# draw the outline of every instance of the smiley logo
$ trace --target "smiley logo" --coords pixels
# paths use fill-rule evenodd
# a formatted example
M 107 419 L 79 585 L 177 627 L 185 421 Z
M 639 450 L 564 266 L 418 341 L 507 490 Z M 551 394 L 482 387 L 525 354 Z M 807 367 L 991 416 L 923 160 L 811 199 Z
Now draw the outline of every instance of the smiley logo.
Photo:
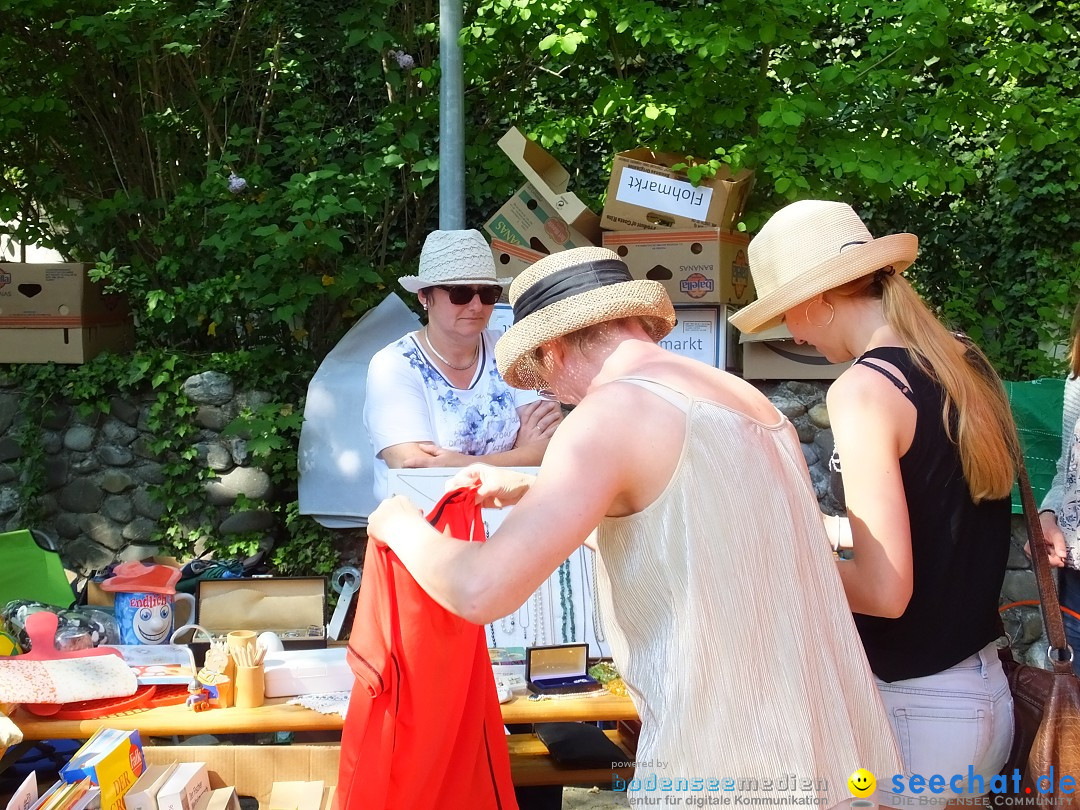
M 868 796 L 874 792 L 876 788 L 876 780 L 873 774 L 864 768 L 860 768 L 851 774 L 848 781 L 849 790 L 853 796 L 862 798 Z

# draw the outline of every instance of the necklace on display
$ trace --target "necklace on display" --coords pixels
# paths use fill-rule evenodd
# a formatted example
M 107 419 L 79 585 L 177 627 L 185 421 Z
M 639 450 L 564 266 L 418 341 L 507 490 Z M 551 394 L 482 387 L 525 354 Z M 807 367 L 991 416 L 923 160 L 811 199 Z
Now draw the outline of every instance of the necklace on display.
M 586 559 L 592 562 L 591 568 L 587 569 L 592 574 L 589 578 L 591 582 L 592 618 L 594 637 L 599 644 L 607 640 L 603 630 L 602 619 L 600 613 L 599 595 L 596 568 L 596 553 L 590 550 L 583 550 L 582 567 L 586 569 Z
M 570 560 L 568 559 L 561 564 L 558 570 L 559 574 L 560 596 L 560 605 L 562 612 L 562 643 L 570 643 L 576 641 L 576 625 L 573 600 L 573 590 L 570 567 Z
M 473 367 L 476 363 L 478 358 L 480 345 L 479 339 L 475 348 L 472 358 L 468 364 L 463 366 L 455 365 L 451 363 L 437 351 L 430 339 L 427 325 L 424 328 L 424 338 L 429 348 L 435 357 L 451 369 L 459 371 L 467 370 Z

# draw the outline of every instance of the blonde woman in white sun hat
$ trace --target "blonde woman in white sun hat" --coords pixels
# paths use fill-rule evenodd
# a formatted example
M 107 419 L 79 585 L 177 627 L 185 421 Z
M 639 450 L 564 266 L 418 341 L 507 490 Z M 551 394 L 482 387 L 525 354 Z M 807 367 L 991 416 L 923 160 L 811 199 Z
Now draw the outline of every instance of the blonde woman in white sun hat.
M 482 455 L 490 463 L 502 466 L 534 466 L 539 464 L 550 437 L 562 418 L 558 404 L 541 401 L 534 392 L 517 392 L 504 382 L 495 364 L 494 346 L 498 333 L 487 328 L 495 304 L 509 279 L 497 279 L 493 257 L 485 238 L 476 230 L 441 230 L 430 233 L 421 250 L 419 274 L 398 279 L 403 288 L 417 295 L 427 315 L 427 324 L 377 352 L 368 366 L 364 420 L 375 451 L 375 497 L 380 500 L 387 495 L 387 468 L 463 467 Z
M 553 437 L 536 479 L 483 465 L 468 467 L 452 483 L 480 483 L 478 498 L 487 505 L 517 504 L 486 544 L 446 542 L 404 497 L 385 501 L 370 517 L 369 536 L 390 545 L 420 584 L 446 608 L 479 624 L 513 611 L 598 526 L 600 602 L 613 653 L 642 721 L 631 800 L 720 789 L 721 779 L 737 776 L 761 788 L 741 791 L 744 797 L 776 797 L 775 779 L 799 774 L 790 796 L 830 808 L 848 796 L 847 779 L 860 766 L 876 773 L 894 772 L 901 764 L 832 561 L 799 441 L 792 425 L 752 385 L 713 367 L 672 354 L 656 344 L 676 323 L 671 303 L 659 282 L 632 279 L 624 263 L 610 249 L 579 248 L 546 256 L 521 274 L 510 288 L 515 322 L 496 345 L 499 366 L 509 384 L 520 389 L 544 389 L 560 401 L 577 405 Z
M 830 468 L 840 471 L 849 521 L 826 520 L 835 534 L 837 524 L 848 527 L 854 559 L 837 562 L 849 602 L 904 755 L 906 774 L 965 775 L 970 771 L 988 781 L 1007 761 L 1013 729 L 1012 699 L 995 648 L 1002 631 L 997 608 L 1009 551 L 1011 491 L 1018 453 L 1015 429 L 1002 384 L 979 349 L 943 327 L 902 275 L 917 255 L 918 239 L 904 232 L 874 239 L 853 209 L 841 202 L 801 201 L 776 212 L 749 245 L 749 264 L 759 298 L 731 319 L 744 332 L 755 332 L 783 321 L 798 343 L 809 343 L 834 363 L 856 360 L 830 387 L 826 401 L 836 446 Z

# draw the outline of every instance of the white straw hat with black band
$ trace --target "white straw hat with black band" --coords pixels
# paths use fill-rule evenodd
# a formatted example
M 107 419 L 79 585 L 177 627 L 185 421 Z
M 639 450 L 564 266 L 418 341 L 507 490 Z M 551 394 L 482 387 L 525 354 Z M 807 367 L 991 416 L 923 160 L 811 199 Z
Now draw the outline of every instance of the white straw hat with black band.
M 650 336 L 657 342 L 670 332 L 676 322 L 674 310 L 667 293 L 659 282 L 633 279 L 625 263 L 612 250 L 596 247 L 582 247 L 552 254 L 539 260 L 524 270 L 512 283 L 509 298 L 514 311 L 514 322 L 498 341 L 495 350 L 498 369 L 508 384 L 518 389 L 539 389 L 547 385 L 534 358 L 535 349 L 544 343 L 589 326 L 628 317 L 641 317 Z
M 841 202 L 806 200 L 790 204 L 773 215 L 751 241 L 748 251 L 750 271 L 757 293 L 757 300 L 738 311 L 729 321 L 743 332 L 754 333 L 776 326 L 787 310 L 822 293 L 887 267 L 901 273 L 915 260 L 918 252 L 918 237 L 908 233 L 893 234 L 875 239 L 851 206 Z
M 481 233 L 474 229 L 464 230 L 439 230 L 431 232 L 425 240 L 420 257 L 418 275 L 400 277 L 399 282 L 405 290 L 414 293 L 426 287 L 460 285 L 489 286 L 505 286 L 511 282 L 511 278 L 497 278 L 493 255 L 489 245 Z

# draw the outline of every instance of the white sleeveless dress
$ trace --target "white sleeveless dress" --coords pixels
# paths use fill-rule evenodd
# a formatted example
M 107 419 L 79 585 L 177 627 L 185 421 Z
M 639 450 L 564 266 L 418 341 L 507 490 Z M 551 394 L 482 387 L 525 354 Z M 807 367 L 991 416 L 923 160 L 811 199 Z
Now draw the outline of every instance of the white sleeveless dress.
M 902 770 L 894 739 L 859 640 L 827 540 L 795 430 L 778 412 L 776 424 L 766 425 L 715 402 L 687 397 L 655 382 L 628 378 L 687 413 L 687 428 L 680 460 L 669 484 L 655 502 L 637 515 L 603 520 L 598 533 L 600 595 L 613 656 L 642 720 L 634 781 L 627 786 L 632 800 L 667 795 L 757 797 L 774 805 L 831 807 L 851 797 L 846 780 L 862 767 L 883 783 Z

